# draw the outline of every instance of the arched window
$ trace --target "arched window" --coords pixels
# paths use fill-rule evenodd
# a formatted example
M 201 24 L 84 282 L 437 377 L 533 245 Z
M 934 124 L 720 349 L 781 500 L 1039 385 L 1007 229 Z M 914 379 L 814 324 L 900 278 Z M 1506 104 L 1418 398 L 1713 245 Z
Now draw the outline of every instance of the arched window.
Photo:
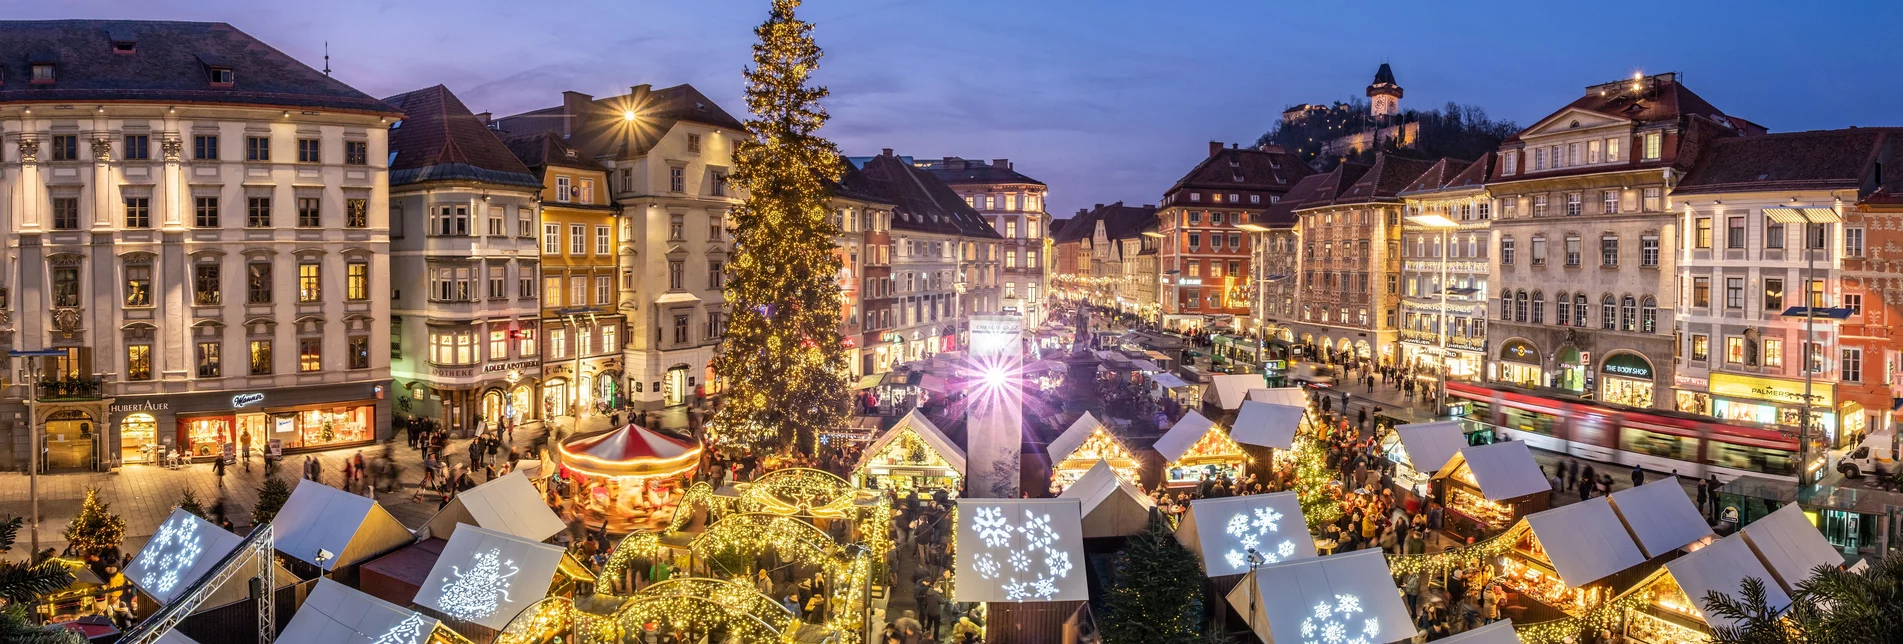
M 1643 333 L 1657 333 L 1657 312 L 1655 299 L 1651 296 L 1646 296 L 1642 301 L 1640 311 L 1640 328 Z
M 1573 326 L 1579 327 L 1583 327 L 1587 326 L 1587 320 L 1589 312 L 1589 301 L 1587 295 L 1583 293 L 1575 294 L 1574 301 L 1574 313 Z
M 1544 324 L 1544 297 L 1543 292 L 1537 290 L 1532 294 L 1531 307 L 1530 322 L 1534 324 Z
M 1614 296 L 1610 294 L 1605 294 L 1602 300 L 1602 308 L 1601 315 L 1602 329 L 1609 330 L 1616 330 L 1617 317 L 1616 302 Z
M 1520 322 L 1526 322 L 1528 318 L 1528 307 L 1529 303 L 1528 294 L 1524 291 L 1517 291 L 1515 298 L 1515 321 Z
M 1629 295 L 1623 297 L 1621 300 L 1620 330 L 1630 332 L 1636 330 L 1637 303 L 1635 298 Z
M 1513 297 L 1511 291 L 1506 291 L 1501 294 L 1500 311 L 1499 317 L 1503 321 L 1512 321 Z
M 1572 302 L 1570 297 L 1567 293 L 1561 292 L 1555 297 L 1556 309 L 1556 315 L 1555 320 L 1556 324 L 1563 326 L 1570 325 L 1572 318 Z

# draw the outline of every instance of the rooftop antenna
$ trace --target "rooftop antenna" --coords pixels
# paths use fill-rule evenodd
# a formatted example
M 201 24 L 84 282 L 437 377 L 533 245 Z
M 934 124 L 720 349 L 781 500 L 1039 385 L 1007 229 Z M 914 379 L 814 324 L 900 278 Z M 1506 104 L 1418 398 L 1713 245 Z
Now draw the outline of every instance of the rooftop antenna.
M 324 41 L 324 60 L 325 64 L 323 72 L 328 77 L 331 73 L 330 64 L 329 66 L 330 58 L 328 51 L 328 42 Z

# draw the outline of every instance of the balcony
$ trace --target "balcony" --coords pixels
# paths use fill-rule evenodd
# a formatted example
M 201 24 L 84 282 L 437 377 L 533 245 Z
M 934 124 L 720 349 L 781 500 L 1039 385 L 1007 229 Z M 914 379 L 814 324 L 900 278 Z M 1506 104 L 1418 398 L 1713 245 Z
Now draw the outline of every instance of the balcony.
M 38 400 L 46 402 L 61 401 L 96 400 L 101 398 L 103 381 L 99 378 L 90 378 L 77 377 L 73 378 L 43 378 L 38 384 Z

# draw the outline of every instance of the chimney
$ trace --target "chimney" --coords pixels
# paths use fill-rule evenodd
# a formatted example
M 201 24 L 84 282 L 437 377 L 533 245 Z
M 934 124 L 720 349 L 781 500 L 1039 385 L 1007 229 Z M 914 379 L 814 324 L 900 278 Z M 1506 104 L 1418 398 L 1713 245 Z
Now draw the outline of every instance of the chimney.
M 882 151 L 881 156 L 889 157 L 893 156 L 893 149 L 889 148 L 883 148 Z
M 1231 149 L 1239 149 L 1239 143 L 1232 142 L 1231 145 Z
M 1152 204 L 1144 204 L 1141 208 L 1154 210 L 1156 205 Z
M 993 159 L 991 162 L 992 167 L 1007 169 L 1011 169 L 1011 165 L 1008 159 Z
M 1222 143 L 1218 141 L 1209 141 L 1209 156 L 1214 156 L 1220 153 L 1223 148 Z
M 651 84 L 643 84 L 630 86 L 629 105 L 635 109 L 639 109 L 645 106 L 649 99 L 651 92 Z
M 564 139 L 569 138 L 577 129 L 575 119 L 589 112 L 593 102 L 592 96 L 584 93 L 569 91 L 563 91 L 562 127 L 561 134 Z
M 1082 216 L 1087 215 L 1089 211 L 1086 209 L 1080 208 L 1078 212 L 1077 211 L 1077 216 Z
M 1101 210 L 1104 206 L 1105 205 L 1101 203 L 1097 203 L 1093 205 L 1093 210 Z
M 485 126 L 492 126 L 492 113 L 487 111 L 475 114 L 476 118 Z

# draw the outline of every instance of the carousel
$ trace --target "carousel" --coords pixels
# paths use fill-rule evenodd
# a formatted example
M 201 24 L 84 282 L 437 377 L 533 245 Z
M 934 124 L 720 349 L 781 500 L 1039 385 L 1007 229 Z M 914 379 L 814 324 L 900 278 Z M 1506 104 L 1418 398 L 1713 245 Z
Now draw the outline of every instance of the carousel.
M 671 437 L 630 423 L 621 429 L 603 433 L 572 437 L 556 446 L 563 474 L 575 482 L 581 492 L 576 508 L 581 518 L 590 526 L 605 526 L 608 532 L 620 534 L 641 530 L 658 530 L 671 520 L 691 476 L 699 463 L 703 448 L 701 444 Z

